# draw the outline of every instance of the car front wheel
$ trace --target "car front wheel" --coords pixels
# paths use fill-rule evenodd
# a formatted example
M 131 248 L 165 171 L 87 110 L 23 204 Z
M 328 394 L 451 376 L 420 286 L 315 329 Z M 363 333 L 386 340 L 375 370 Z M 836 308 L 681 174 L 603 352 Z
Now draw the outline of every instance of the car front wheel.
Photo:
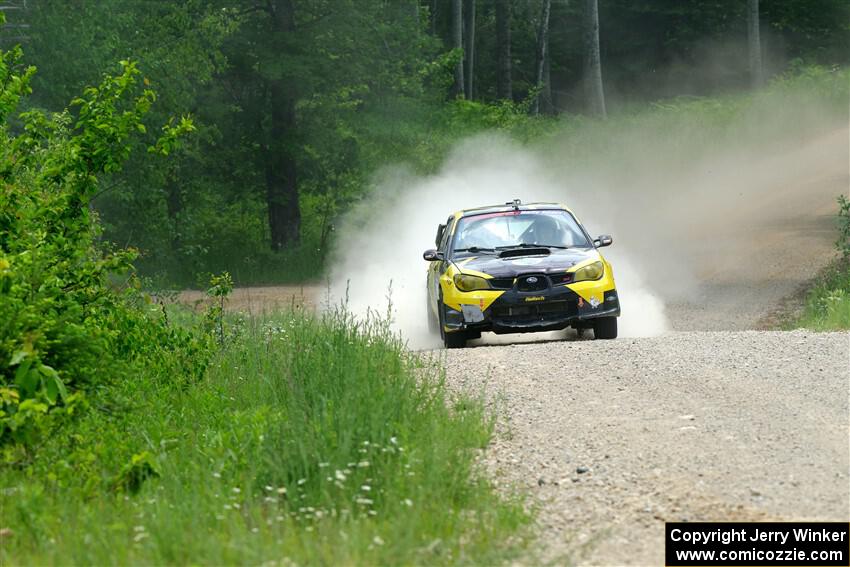
M 465 331 L 456 331 L 451 333 L 445 332 L 444 321 L 444 313 L 445 307 L 442 301 L 442 297 L 438 303 L 439 321 L 439 327 L 441 338 L 446 349 L 463 348 L 466 346 L 467 337 Z
M 426 303 L 427 323 L 428 330 L 431 335 L 437 335 L 440 331 L 440 326 L 436 316 L 429 301 Z
M 617 317 L 602 317 L 593 320 L 594 338 L 597 339 L 613 339 L 617 338 L 618 331 L 617 326 Z

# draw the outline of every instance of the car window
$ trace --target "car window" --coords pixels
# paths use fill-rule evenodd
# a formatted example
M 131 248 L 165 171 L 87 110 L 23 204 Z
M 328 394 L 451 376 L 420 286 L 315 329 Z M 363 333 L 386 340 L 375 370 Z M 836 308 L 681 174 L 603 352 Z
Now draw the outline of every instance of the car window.
M 452 247 L 456 250 L 474 247 L 483 248 L 493 248 L 526 245 L 569 247 L 591 247 L 590 243 L 572 215 L 565 210 L 541 210 L 539 211 L 512 211 L 463 217 L 458 223 Z
M 451 236 L 454 225 L 454 217 L 449 217 L 446 223 L 446 227 L 443 233 L 439 248 L 439 250 L 445 252 L 447 248 L 447 244 L 448 240 Z
M 437 229 L 437 233 L 435 237 L 435 246 L 439 249 L 443 240 L 444 232 L 447 225 L 439 224 Z

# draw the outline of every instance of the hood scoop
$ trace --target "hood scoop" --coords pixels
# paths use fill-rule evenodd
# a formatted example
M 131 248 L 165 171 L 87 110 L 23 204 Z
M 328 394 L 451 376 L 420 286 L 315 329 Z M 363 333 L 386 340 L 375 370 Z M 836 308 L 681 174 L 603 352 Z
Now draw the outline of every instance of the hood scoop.
M 500 252 L 499 257 L 502 258 L 512 258 L 526 256 L 546 255 L 550 255 L 551 251 L 547 248 L 543 247 L 524 247 L 520 248 L 511 248 Z

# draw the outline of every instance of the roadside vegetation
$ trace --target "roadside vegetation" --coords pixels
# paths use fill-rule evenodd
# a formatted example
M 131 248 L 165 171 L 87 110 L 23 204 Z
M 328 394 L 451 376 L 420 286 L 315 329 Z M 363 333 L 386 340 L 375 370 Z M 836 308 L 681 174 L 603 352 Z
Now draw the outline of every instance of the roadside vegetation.
M 839 237 L 835 244 L 841 255 L 815 282 L 806 299 L 804 312 L 795 326 L 827 331 L 832 330 L 850 330 L 850 201 L 847 196 L 842 195 L 838 197 L 839 212 L 837 218 Z
M 334 564 L 499 562 L 522 550 L 529 518 L 521 501 L 498 496 L 475 466 L 476 455 L 490 440 L 491 424 L 478 401 L 448 396 L 438 364 L 409 353 L 383 320 L 354 321 L 342 310 L 318 319 L 300 312 L 284 313 L 266 319 L 224 320 L 224 305 L 234 282 L 227 273 L 209 279 L 210 308 L 203 315 L 169 305 L 143 292 L 132 263 L 136 252 L 103 245 L 99 218 L 89 206 L 103 175 L 121 169 L 157 95 L 139 85 L 139 70 L 130 62 L 72 101 L 69 110 L 52 114 L 36 111 L 15 115 L 16 104 L 27 94 L 34 69 L 22 65 L 20 49 L 2 53 L 0 85 L 0 417 L 0 564 L 220 564 L 225 563 Z M 168 120 L 148 152 L 165 162 L 194 129 L 191 119 Z
M 225 347 L 214 358 L 203 379 L 180 377 L 177 366 L 206 364 L 205 353 L 187 357 L 183 352 L 91 394 L 87 409 L 67 427 L 45 439 L 29 462 L 5 467 L 1 474 L 4 539 L 0 559 L 5 564 L 246 564 L 374 564 L 499 563 L 522 550 L 528 518 L 519 501 L 504 501 L 475 469 L 475 454 L 487 444 L 492 430 L 479 402 L 467 399 L 450 400 L 442 384 L 439 367 L 407 352 L 378 319 L 358 325 L 339 312 L 320 321 L 299 312 L 228 324 Z

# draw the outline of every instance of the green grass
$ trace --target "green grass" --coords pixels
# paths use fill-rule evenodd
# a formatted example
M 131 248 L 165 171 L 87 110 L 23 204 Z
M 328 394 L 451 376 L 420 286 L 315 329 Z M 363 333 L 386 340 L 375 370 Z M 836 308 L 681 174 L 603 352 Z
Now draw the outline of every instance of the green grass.
M 0 470 L 0 528 L 6 528 L 0 549 L 0 564 L 230 564 L 234 563 L 307 564 L 490 564 L 508 560 L 523 549 L 529 534 L 529 516 L 520 498 L 499 496 L 475 467 L 475 455 L 489 441 L 493 426 L 477 400 L 448 396 L 438 364 L 407 352 L 380 322 L 357 323 L 340 313 L 321 320 L 295 313 L 241 322 L 242 329 L 200 382 L 189 382 L 160 363 L 134 379 L 115 384 L 90 397 L 91 408 L 38 449 L 26 465 Z M 131 493 L 133 481 L 142 481 L 139 492 Z M 136 467 L 127 465 L 137 455 Z
M 803 314 L 797 322 L 795 326 L 825 331 L 836 330 L 850 330 L 850 258 L 844 258 L 828 268 L 811 289 L 807 297 Z

